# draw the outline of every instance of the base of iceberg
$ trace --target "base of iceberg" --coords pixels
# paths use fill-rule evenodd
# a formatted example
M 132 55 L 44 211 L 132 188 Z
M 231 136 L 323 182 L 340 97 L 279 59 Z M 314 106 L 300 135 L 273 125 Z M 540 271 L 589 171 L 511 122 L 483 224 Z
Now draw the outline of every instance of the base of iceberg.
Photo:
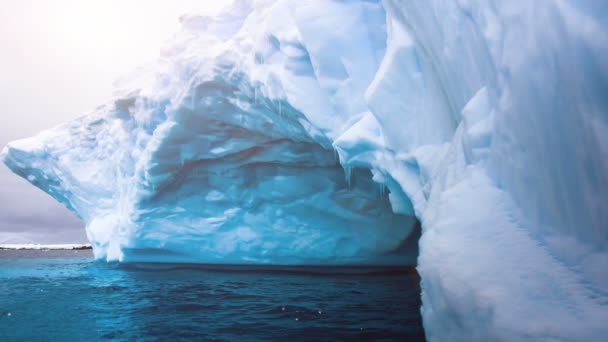
M 608 194 L 608 112 L 607 21 L 608 5 L 590 1 L 499 2 L 495 1 L 329 1 L 321 3 L 290 1 L 239 1 L 216 17 L 182 16 L 183 29 L 164 48 L 157 63 L 119 86 L 116 99 L 81 118 L 30 138 L 10 143 L 2 153 L 5 164 L 67 206 L 86 222 L 88 235 L 97 258 L 125 261 L 300 264 L 414 263 L 418 250 L 410 232 L 422 225 L 417 265 L 422 281 L 422 315 L 429 340 L 596 340 L 607 334 L 608 304 Z

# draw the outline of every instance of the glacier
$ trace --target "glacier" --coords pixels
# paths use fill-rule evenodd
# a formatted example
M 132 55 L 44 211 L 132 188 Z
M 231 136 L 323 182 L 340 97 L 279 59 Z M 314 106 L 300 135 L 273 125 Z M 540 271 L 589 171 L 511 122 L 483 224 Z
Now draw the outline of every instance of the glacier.
M 423 323 L 428 340 L 599 340 L 608 330 L 608 170 L 608 3 L 593 0 L 485 1 L 478 0 L 380 1 L 239 1 L 214 17 L 183 15 L 182 28 L 163 48 L 159 60 L 118 83 L 115 98 L 85 116 L 26 139 L 10 142 L 1 153 L 6 166 L 58 200 L 84 220 L 96 258 L 123 261 L 298 264 L 416 264 L 421 278 Z

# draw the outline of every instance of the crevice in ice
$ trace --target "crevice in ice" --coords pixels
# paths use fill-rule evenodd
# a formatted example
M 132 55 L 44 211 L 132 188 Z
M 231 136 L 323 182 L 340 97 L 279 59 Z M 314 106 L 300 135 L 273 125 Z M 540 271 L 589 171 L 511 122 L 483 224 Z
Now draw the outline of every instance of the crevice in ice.
M 403 240 L 400 243 L 396 248 L 387 254 L 406 255 L 415 255 L 417 260 L 419 253 L 419 241 L 422 235 L 422 229 L 420 221 L 416 218 L 411 231 L 409 235 Z
M 351 188 L 352 178 L 352 167 L 348 165 L 345 165 L 343 166 L 345 175 L 345 180 L 347 184 L 348 188 Z

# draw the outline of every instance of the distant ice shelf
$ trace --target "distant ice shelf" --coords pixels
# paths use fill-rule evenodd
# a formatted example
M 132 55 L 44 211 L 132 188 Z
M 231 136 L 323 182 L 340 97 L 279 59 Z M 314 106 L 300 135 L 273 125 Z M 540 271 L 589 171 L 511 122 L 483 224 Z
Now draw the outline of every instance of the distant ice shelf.
M 0 244 L 0 250 L 4 249 L 5 250 L 73 250 L 90 249 L 93 247 L 89 244 Z

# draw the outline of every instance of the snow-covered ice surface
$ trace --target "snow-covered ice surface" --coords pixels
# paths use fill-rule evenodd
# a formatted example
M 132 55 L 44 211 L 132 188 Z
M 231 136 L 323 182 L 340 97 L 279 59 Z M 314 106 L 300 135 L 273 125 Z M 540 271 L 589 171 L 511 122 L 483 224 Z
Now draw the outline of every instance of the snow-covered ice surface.
M 389 1 L 373 1 L 239 1 L 215 18 L 183 16 L 183 29 L 164 48 L 158 62 L 121 83 L 116 99 L 80 119 L 8 145 L 2 155 L 10 168 L 56 198 L 85 220 L 96 257 L 111 260 L 187 261 L 233 263 L 333 264 L 338 263 L 389 263 L 404 259 L 404 244 L 417 218 L 423 223 L 418 269 L 422 279 L 423 319 L 427 337 L 432 340 L 599 340 L 608 332 L 608 137 L 608 2 L 549 0 L 529 1 Z

